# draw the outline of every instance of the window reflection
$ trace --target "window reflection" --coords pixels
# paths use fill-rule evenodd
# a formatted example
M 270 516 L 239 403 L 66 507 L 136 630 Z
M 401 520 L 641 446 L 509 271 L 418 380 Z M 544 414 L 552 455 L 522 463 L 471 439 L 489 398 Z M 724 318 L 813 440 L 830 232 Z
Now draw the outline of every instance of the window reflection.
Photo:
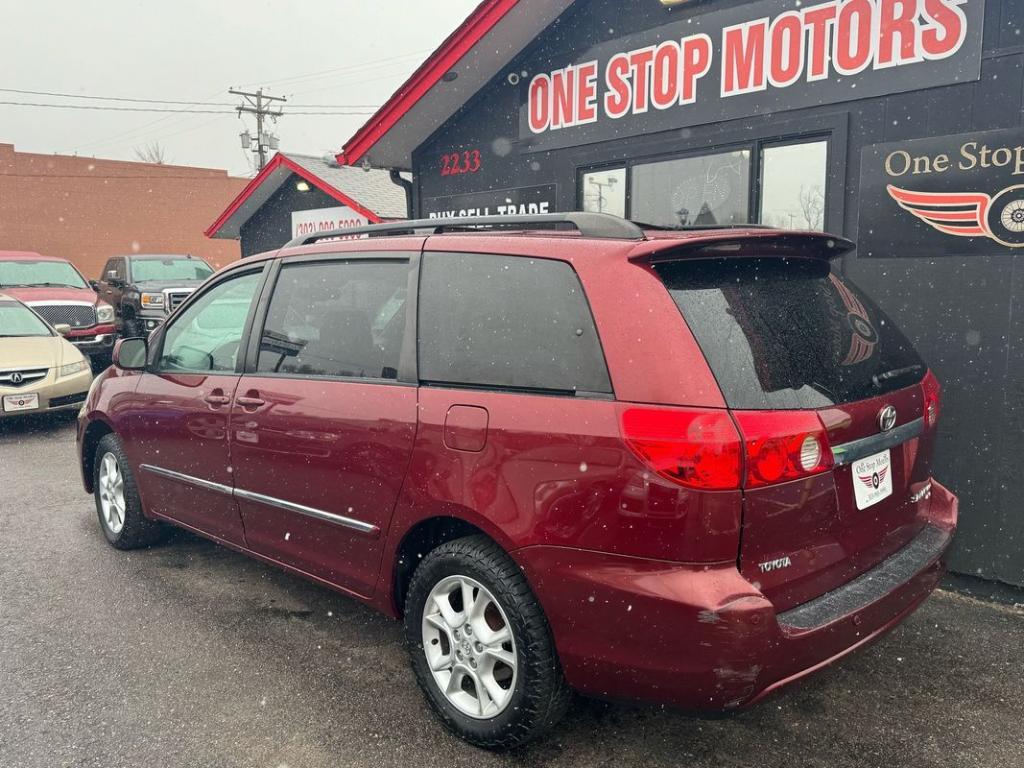
M 662 226 L 708 226 L 749 223 L 749 203 L 750 151 L 740 150 L 638 165 L 632 169 L 632 219 Z
M 827 171 L 827 140 L 765 147 L 762 154 L 763 176 L 760 219 L 761 223 L 781 228 L 820 230 L 824 228 L 825 194 Z
M 626 173 L 625 168 L 616 168 L 589 172 L 582 175 L 581 180 L 581 187 L 582 207 L 584 211 L 607 213 L 622 217 L 626 217 Z

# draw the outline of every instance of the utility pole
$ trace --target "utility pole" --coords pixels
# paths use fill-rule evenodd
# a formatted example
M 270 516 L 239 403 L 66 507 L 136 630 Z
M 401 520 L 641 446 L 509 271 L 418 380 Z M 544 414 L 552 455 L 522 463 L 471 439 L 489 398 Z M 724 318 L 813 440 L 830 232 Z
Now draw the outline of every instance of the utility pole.
M 241 134 L 243 147 L 259 155 L 258 171 L 265 167 L 267 160 L 267 150 L 271 143 L 268 136 L 263 127 L 265 117 L 278 118 L 284 114 L 279 107 L 276 111 L 271 108 L 273 102 L 285 102 L 287 98 L 265 95 L 262 88 L 253 93 L 229 88 L 229 94 L 241 96 L 246 100 L 246 104 L 241 105 L 236 108 L 240 116 L 243 112 L 256 115 L 257 133 L 255 138 L 256 148 L 252 148 L 252 139 L 246 131 Z M 276 137 L 274 137 L 274 142 L 276 146 Z

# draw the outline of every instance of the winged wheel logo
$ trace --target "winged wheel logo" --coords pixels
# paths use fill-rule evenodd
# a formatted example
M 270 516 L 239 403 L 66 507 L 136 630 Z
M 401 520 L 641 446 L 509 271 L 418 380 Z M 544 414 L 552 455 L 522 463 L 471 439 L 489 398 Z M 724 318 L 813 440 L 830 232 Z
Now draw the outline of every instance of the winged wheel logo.
M 887 466 L 870 475 L 858 475 L 858 479 L 868 488 L 877 489 L 884 481 L 889 469 Z
M 1016 185 L 1003 189 L 994 196 L 977 192 L 949 193 L 918 192 L 887 185 L 887 191 L 899 206 L 938 231 L 946 234 L 963 237 L 986 237 L 1011 248 L 1024 247 L 1024 185 Z

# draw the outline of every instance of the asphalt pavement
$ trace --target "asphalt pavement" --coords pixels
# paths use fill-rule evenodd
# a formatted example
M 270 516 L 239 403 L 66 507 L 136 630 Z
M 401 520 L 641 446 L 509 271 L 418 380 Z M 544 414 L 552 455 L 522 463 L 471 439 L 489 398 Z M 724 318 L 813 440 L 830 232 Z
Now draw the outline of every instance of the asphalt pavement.
M 79 485 L 71 421 L 0 423 L 0 767 L 266 767 L 270 768 L 470 766 L 677 766 L 968 767 L 1013 768 L 1024 765 L 1024 605 L 981 601 L 959 592 L 939 591 L 903 625 L 879 642 L 754 709 L 721 719 L 704 719 L 667 709 L 578 700 L 561 726 L 542 742 L 510 754 L 493 754 L 474 749 L 448 735 L 428 713 L 409 670 L 398 624 L 339 595 L 182 532 L 154 549 L 122 554 L 105 544 L 92 502 Z

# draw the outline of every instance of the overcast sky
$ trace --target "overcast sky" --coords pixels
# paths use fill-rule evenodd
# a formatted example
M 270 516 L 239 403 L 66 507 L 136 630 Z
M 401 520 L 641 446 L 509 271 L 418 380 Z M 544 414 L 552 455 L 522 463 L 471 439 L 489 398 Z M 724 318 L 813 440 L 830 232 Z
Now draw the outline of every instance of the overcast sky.
M 369 115 L 287 115 L 287 111 L 316 111 L 320 105 L 357 105 L 350 112 L 367 112 L 383 103 L 415 68 L 474 8 L 479 0 L 295 0 L 271 2 L 251 0 L 3 0 L 0 33 L 0 88 L 159 100 L 237 102 L 227 91 L 232 85 L 251 90 L 263 85 L 267 92 L 288 97 L 285 116 L 273 127 L 280 136 L 282 149 L 317 154 L 338 150 Z M 221 114 L 170 114 L 25 107 L 0 104 L 0 143 L 14 143 L 19 151 L 72 154 L 134 160 L 134 148 L 159 141 L 172 163 L 229 169 L 235 176 L 251 173 L 238 134 L 255 123 L 249 115 L 241 121 L 228 105 L 205 107 L 88 100 L 0 91 L 0 101 L 225 111 Z

